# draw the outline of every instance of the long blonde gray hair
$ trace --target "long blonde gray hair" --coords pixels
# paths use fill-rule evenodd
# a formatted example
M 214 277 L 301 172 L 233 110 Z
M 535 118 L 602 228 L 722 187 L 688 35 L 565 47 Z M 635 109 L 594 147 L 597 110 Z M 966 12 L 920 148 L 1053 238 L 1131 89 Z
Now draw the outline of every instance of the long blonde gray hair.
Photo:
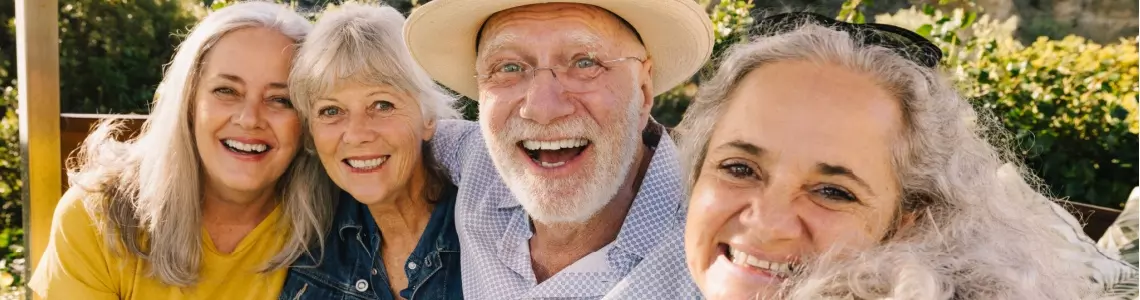
M 805 24 L 788 33 L 756 37 L 731 49 L 723 59 L 715 76 L 703 85 L 677 130 L 689 189 L 697 181 L 711 134 L 727 106 L 730 95 L 749 72 L 777 61 L 800 61 L 836 65 L 870 76 L 899 101 L 904 116 L 901 142 L 895 145 L 892 166 L 901 186 L 902 216 L 913 216 L 913 222 L 871 249 L 858 253 L 823 253 L 805 263 L 783 288 L 779 298 L 797 299 L 1080 299 L 1092 285 L 1072 264 L 1064 260 L 1062 250 L 1068 241 L 1049 230 L 1048 218 L 1056 216 L 1030 216 L 1033 206 L 1045 204 L 1035 178 L 1015 163 L 1016 159 L 1004 147 L 1005 133 L 990 115 L 978 112 L 956 92 L 952 84 L 939 71 L 916 64 L 886 48 L 861 43 L 854 35 L 813 24 Z M 999 176 L 999 168 L 1012 165 L 1016 171 L 1013 180 Z
M 211 13 L 195 26 L 179 47 L 155 93 L 152 111 L 137 137 L 125 142 L 117 140 L 123 124 L 112 120 L 103 122 L 89 135 L 80 151 L 69 163 L 70 184 L 88 191 L 84 205 L 96 216 L 97 224 L 108 245 L 116 254 L 137 256 L 148 265 L 148 275 L 172 286 L 191 286 L 197 282 L 203 253 L 201 203 L 203 195 L 203 173 L 193 138 L 190 114 L 203 58 L 224 35 L 239 29 L 257 27 L 271 28 L 300 43 L 311 30 L 311 23 L 292 10 L 282 5 L 265 2 L 238 3 Z M 287 234 L 283 248 L 259 271 L 267 272 L 286 267 L 305 252 L 310 242 L 323 243 L 323 233 L 331 216 L 331 189 L 319 172 L 320 162 L 307 156 L 297 155 L 275 186 L 283 214 L 277 227 Z

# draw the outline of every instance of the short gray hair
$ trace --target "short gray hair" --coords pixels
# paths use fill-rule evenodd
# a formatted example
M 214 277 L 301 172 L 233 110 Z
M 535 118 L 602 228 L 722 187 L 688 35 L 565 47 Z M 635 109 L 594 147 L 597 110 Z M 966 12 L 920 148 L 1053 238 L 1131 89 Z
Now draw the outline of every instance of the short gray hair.
M 362 84 L 391 86 L 418 100 L 425 119 L 430 120 L 457 118 L 460 113 L 452 106 L 457 98 L 434 83 L 430 76 L 414 61 L 404 44 L 402 26 L 406 18 L 392 7 L 346 3 L 337 8 L 325 12 L 301 48 L 290 75 L 290 89 L 293 103 L 307 127 L 314 99 L 331 92 L 339 81 L 354 80 Z
M 939 72 L 906 59 L 889 49 L 859 42 L 858 36 L 813 24 L 803 24 L 788 33 L 754 37 L 752 41 L 736 45 L 725 55 L 715 76 L 703 84 L 676 131 L 682 154 L 688 192 L 696 184 L 713 130 L 729 104 L 730 95 L 749 72 L 779 61 L 802 61 L 837 65 L 870 76 L 900 102 L 904 128 L 891 162 L 901 186 L 902 211 L 916 217 L 913 225 L 876 247 L 843 260 L 828 252 L 805 265 L 783 290 L 784 297 L 794 299 L 840 298 L 875 299 L 1079 299 L 1091 285 L 1061 254 L 1068 241 L 1052 232 L 1044 218 L 1026 215 L 1030 207 L 1041 204 L 1040 188 L 1031 188 L 1026 197 L 1014 196 L 1021 187 L 999 178 L 998 171 L 1005 163 L 1018 161 L 1003 146 L 1006 135 L 992 116 L 976 110 L 956 92 L 949 80 Z M 1019 183 L 1037 183 L 1035 178 L 1016 165 Z

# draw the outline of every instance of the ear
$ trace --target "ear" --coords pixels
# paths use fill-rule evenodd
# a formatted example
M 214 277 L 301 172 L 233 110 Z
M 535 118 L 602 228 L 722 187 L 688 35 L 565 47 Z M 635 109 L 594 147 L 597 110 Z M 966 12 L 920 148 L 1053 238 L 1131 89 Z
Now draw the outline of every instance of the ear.
M 436 126 L 436 121 L 433 119 L 425 120 L 424 124 L 423 141 L 430 141 L 433 137 L 435 132 Z
M 899 233 L 905 232 L 912 228 L 915 224 L 919 213 L 913 212 L 909 213 L 904 213 L 898 221 L 898 224 L 896 230 L 896 235 Z
M 643 102 L 640 108 L 640 120 L 641 124 L 640 128 L 644 128 L 650 116 L 650 114 L 654 104 L 654 84 L 652 75 L 653 73 L 653 62 L 652 57 L 647 57 L 645 61 L 642 64 L 640 75 L 640 89 L 642 93 Z

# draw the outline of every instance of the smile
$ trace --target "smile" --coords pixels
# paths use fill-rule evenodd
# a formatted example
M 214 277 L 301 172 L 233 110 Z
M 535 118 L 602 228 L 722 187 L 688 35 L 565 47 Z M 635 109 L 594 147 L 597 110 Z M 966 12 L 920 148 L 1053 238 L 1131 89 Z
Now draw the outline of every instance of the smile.
M 590 145 L 590 141 L 584 138 L 573 138 L 549 141 L 525 140 L 518 143 L 524 151 L 535 163 L 544 168 L 556 168 L 564 165 L 578 156 Z
M 380 167 L 390 156 L 386 155 L 372 158 L 350 158 L 342 160 L 343 162 L 355 171 L 369 171 L 374 170 Z
M 792 274 L 793 268 L 793 263 L 783 263 L 764 260 L 748 254 L 748 253 L 735 249 L 727 245 L 722 245 L 723 250 L 722 254 L 730 261 L 734 264 L 740 266 L 747 268 L 753 268 L 769 272 L 777 277 L 786 278 Z
M 223 139 L 222 143 L 227 149 L 231 151 L 239 154 L 252 155 L 262 154 L 272 149 L 271 147 L 266 144 L 258 143 L 247 143 L 231 139 Z

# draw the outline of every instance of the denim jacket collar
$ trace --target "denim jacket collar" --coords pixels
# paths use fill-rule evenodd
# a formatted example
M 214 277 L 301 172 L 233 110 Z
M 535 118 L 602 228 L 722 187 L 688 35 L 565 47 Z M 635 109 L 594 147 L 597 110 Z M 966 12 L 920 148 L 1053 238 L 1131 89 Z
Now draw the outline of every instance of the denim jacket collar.
M 333 228 L 337 228 L 338 236 L 342 242 L 349 242 L 360 234 L 371 237 L 375 237 L 377 244 L 372 245 L 368 251 L 374 254 L 379 250 L 378 244 L 379 240 L 377 235 L 379 230 L 367 206 L 356 201 L 346 192 L 341 192 L 341 204 L 335 213 Z M 445 195 L 438 200 L 434 207 L 429 221 L 413 255 L 425 253 L 419 253 L 424 242 L 432 239 L 430 245 L 434 246 L 432 250 L 458 252 L 459 248 L 457 236 L 448 236 L 455 232 L 445 229 L 453 224 L 454 196 L 445 196 L 455 194 L 456 187 L 452 185 L 447 185 L 441 195 Z
M 346 193 L 341 193 L 334 215 L 334 220 L 324 245 L 324 250 L 318 264 L 317 257 L 310 255 L 298 259 L 290 270 L 279 299 L 332 299 L 345 297 L 356 299 L 393 299 L 392 294 L 396 294 L 405 299 L 458 299 L 462 297 L 459 258 L 459 244 L 453 221 L 454 206 L 457 189 L 454 185 L 447 185 L 435 204 L 428 223 L 414 249 L 404 263 L 403 271 L 408 280 L 408 287 L 395 291 L 391 291 L 389 278 L 380 259 L 381 235 L 366 205 L 359 203 Z

